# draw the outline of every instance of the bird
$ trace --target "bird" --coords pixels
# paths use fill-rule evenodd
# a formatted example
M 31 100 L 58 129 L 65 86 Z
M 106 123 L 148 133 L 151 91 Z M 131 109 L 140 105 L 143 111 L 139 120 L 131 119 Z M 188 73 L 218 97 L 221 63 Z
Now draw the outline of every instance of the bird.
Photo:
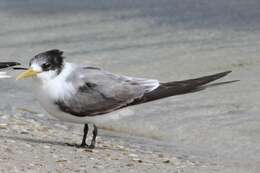
M 32 78 L 33 88 L 36 97 L 42 107 L 51 115 L 62 121 L 80 124 L 84 124 L 82 143 L 77 147 L 95 148 L 96 138 L 98 134 L 98 127 L 100 123 L 109 121 L 116 115 L 111 112 L 127 107 L 141 104 L 169 97 L 179 95 L 196 92 L 207 88 L 207 84 L 228 75 L 232 71 L 227 71 L 198 78 L 179 81 L 163 82 L 156 79 L 150 79 L 133 77 L 122 75 L 112 73 L 101 68 L 87 65 L 77 64 L 65 61 L 65 57 L 60 49 L 52 49 L 37 54 L 29 61 L 29 68 L 18 75 L 16 79 L 19 80 L 28 78 Z M 89 124 L 94 125 L 92 138 L 90 144 L 85 144 L 89 129 Z
M 15 66 L 21 65 L 20 63 L 16 62 L 0 62 L 0 78 L 11 78 L 11 76 L 7 74 L 8 71 L 15 70 L 23 69 L 24 68 L 16 67 Z

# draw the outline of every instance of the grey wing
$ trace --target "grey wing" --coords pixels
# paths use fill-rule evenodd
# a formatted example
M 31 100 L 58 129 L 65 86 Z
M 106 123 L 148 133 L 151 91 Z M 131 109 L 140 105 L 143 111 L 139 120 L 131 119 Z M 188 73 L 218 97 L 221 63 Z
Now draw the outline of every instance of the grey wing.
M 125 76 L 113 74 L 109 72 L 97 68 L 89 67 L 84 67 L 76 70 L 72 75 L 67 78 L 67 82 L 72 82 L 77 91 L 75 95 L 68 99 L 60 100 L 56 102 L 60 109 L 68 113 L 72 114 L 76 116 L 93 116 L 101 114 L 107 113 L 120 108 L 131 103 L 136 99 L 140 98 L 146 93 L 148 93 L 159 87 L 159 81 L 151 79 L 136 78 Z

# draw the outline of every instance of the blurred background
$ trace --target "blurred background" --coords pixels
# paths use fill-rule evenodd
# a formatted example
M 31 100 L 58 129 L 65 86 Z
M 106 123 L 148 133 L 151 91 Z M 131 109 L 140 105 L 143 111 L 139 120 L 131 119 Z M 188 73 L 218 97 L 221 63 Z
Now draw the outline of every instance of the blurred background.
M 104 127 L 121 133 L 123 139 L 125 134 L 140 138 L 153 146 L 160 145 L 162 149 L 192 157 L 221 162 L 235 166 L 248 167 L 259 167 L 260 157 L 260 91 L 259 87 L 260 59 L 259 45 L 260 41 L 260 1 L 256 0 L 159 0 L 76 0 L 72 1 L 60 0 L 10 0 L 0 0 L 0 61 L 6 61 L 15 60 L 27 65 L 31 57 L 40 52 L 55 48 L 63 50 L 67 61 L 86 64 L 101 67 L 112 72 L 132 76 L 158 79 L 162 81 L 171 81 L 197 77 L 227 70 L 231 70 L 234 72 L 223 80 L 241 80 L 240 82 L 212 88 L 199 92 L 187 95 L 174 97 L 151 103 L 125 109 L 116 113 L 124 117 L 119 121 L 104 125 Z M 5 114 L 17 115 L 48 122 L 51 118 L 40 107 L 34 98 L 28 81 L 20 82 L 11 79 L 0 82 L 1 96 L 0 113 Z M 22 107 L 37 113 L 35 114 L 18 112 Z M 76 125 L 66 124 L 74 129 Z

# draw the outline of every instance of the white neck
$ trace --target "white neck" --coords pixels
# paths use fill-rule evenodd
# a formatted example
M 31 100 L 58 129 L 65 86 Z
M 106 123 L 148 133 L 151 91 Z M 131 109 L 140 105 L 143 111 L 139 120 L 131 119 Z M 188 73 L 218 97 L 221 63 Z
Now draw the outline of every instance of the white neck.
M 69 82 L 67 82 L 67 78 L 76 67 L 74 64 L 70 63 L 65 63 L 64 66 L 63 70 L 61 72 L 58 76 L 51 78 L 40 78 L 42 79 L 36 78 L 34 80 L 35 87 L 38 97 L 42 96 L 43 93 L 52 99 L 56 100 L 57 99 L 63 99 L 72 95 L 75 94 L 76 90 L 73 86 L 73 84 Z

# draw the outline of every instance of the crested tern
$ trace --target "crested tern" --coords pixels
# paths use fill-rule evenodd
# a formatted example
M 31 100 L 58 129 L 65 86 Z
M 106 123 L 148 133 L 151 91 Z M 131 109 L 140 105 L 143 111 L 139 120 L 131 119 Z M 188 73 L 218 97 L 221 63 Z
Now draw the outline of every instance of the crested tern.
M 27 78 L 33 78 L 33 87 L 37 98 L 42 107 L 51 115 L 62 121 L 84 124 L 84 133 L 80 147 L 85 147 L 94 148 L 97 134 L 98 132 L 97 126 L 102 122 L 110 121 L 114 115 L 109 113 L 126 107 L 144 103 L 172 96 L 195 92 L 196 92 L 207 87 L 205 85 L 209 83 L 225 76 L 232 71 L 228 71 L 198 78 L 180 81 L 166 82 L 167 83 L 161 82 L 155 79 L 150 79 L 138 78 L 114 74 L 96 67 L 80 65 L 72 63 L 65 62 L 63 52 L 57 49 L 50 50 L 40 53 L 33 57 L 30 61 L 28 69 L 17 76 L 17 80 Z M 90 123 L 94 125 L 93 135 L 90 146 L 86 144 L 86 140 L 89 128 L 88 125 Z

